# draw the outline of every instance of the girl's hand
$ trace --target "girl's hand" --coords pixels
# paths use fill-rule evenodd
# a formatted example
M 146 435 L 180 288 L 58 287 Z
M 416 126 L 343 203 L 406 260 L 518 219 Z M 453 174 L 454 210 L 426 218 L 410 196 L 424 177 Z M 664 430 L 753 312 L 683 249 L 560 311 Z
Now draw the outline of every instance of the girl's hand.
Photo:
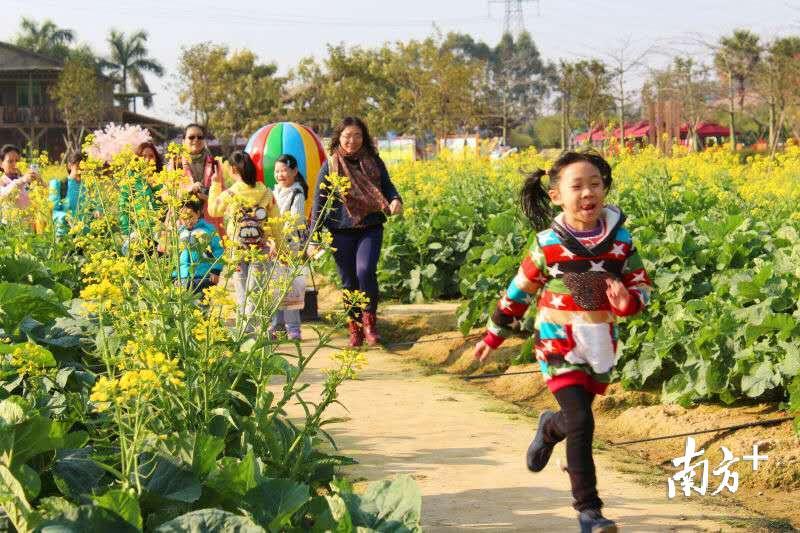
M 482 362 L 488 358 L 494 350 L 494 349 L 487 344 L 482 340 L 476 344 L 474 352 L 474 357 L 480 362 Z
M 214 165 L 214 169 L 210 176 L 210 183 L 217 182 L 223 185 L 223 171 L 219 165 Z
M 389 205 L 389 211 L 391 215 L 398 215 L 402 213 L 403 209 L 403 205 L 400 200 L 396 198 Z
M 210 280 L 212 284 L 217 285 L 219 281 L 219 277 L 217 274 L 213 273 L 211 273 L 209 277 Z
M 607 278 L 606 281 L 607 286 L 606 295 L 611 306 L 616 309 L 627 309 L 631 302 L 632 296 L 628 290 L 621 281 L 617 279 Z

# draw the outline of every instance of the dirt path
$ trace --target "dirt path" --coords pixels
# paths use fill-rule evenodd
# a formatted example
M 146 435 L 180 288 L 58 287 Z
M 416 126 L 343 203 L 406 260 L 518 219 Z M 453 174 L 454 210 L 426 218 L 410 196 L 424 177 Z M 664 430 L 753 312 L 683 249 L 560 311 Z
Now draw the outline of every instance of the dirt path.
M 343 453 L 357 459 L 360 464 L 349 469 L 349 474 L 356 479 L 376 480 L 400 473 L 412 474 L 423 492 L 423 524 L 426 532 L 467 531 L 577 531 L 577 522 L 572 508 L 568 476 L 557 468 L 556 459 L 565 455 L 562 443 L 556 448 L 552 461 L 542 473 L 532 474 L 524 466 L 524 453 L 532 436 L 535 422 L 523 417 L 515 420 L 502 412 L 502 403 L 475 389 L 463 388 L 455 378 L 444 376 L 425 376 L 417 365 L 404 362 L 401 357 L 379 350 L 368 351 L 369 364 L 358 380 L 345 383 L 340 389 L 340 399 L 350 412 L 335 406 L 329 416 L 348 416 L 350 420 L 329 428 Z M 757 518 L 732 508 L 667 500 L 665 475 L 662 486 L 648 488 L 613 470 L 610 452 L 596 451 L 600 496 L 605 502 L 605 513 L 627 531 L 752 531 Z M 307 379 L 317 391 L 323 379 L 320 369 L 331 366 L 330 352 L 319 354 Z

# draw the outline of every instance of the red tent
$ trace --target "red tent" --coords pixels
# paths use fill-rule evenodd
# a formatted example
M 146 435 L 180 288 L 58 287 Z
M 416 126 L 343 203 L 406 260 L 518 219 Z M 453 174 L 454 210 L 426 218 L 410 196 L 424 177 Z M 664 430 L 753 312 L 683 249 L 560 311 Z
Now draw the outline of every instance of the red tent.
M 708 122 L 699 122 L 696 127 L 697 134 L 701 139 L 707 137 L 728 137 L 730 131 L 728 127 L 719 124 Z M 625 124 L 625 138 L 630 139 L 644 138 L 649 137 L 650 131 L 650 124 L 646 119 L 638 122 Z M 579 144 L 584 143 L 588 140 L 593 141 L 601 141 L 606 140 L 607 136 L 605 129 L 600 125 L 589 131 L 583 132 L 575 136 L 575 142 Z M 680 129 L 680 138 L 685 139 L 688 133 L 688 124 L 684 123 Z M 612 132 L 611 136 L 615 138 L 619 138 L 619 127 Z
M 728 137 L 730 134 L 730 129 L 719 124 L 706 122 L 699 122 L 695 129 L 698 136 L 702 138 L 707 137 Z M 685 137 L 688 133 L 688 124 L 683 124 L 680 130 L 681 137 Z
M 603 126 L 598 126 L 593 129 L 576 135 L 575 140 L 576 143 L 583 143 L 587 141 L 587 139 L 591 141 L 601 141 L 605 139 L 606 135 Z
M 649 123 L 645 120 L 634 123 L 625 124 L 624 134 L 625 138 L 632 138 L 647 137 L 649 130 Z M 618 126 L 612 133 L 612 137 L 619 138 L 620 130 Z

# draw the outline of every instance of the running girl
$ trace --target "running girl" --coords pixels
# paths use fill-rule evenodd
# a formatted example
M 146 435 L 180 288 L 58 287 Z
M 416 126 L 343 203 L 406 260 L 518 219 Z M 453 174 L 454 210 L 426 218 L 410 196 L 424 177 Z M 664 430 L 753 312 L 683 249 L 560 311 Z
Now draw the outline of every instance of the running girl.
M 617 317 L 634 315 L 648 303 L 652 285 L 632 242 L 630 233 L 623 226 L 626 217 L 617 207 L 605 205 L 604 200 L 612 182 L 610 165 L 599 154 L 566 152 L 556 160 L 549 172 L 537 171 L 526 180 L 521 193 L 522 210 L 537 228 L 551 223 L 552 204 L 562 209 L 548 229 L 539 233 L 488 323 L 488 330 L 475 349 L 475 357 L 482 362 L 509 336 L 512 324 L 523 316 L 535 296 L 537 300 L 534 342 L 536 356 L 547 384 L 560 406 L 560 412 L 542 411 L 535 436 L 527 452 L 527 464 L 530 471 L 539 472 L 546 466 L 555 445 L 566 438 L 567 466 L 576 510 L 582 532 L 616 532 L 616 524 L 601 514 L 602 502 L 598 496 L 592 450 L 594 423 L 591 405 L 595 395 L 605 393 L 616 358 L 617 332 L 615 322 Z M 540 180 L 549 175 L 547 191 Z

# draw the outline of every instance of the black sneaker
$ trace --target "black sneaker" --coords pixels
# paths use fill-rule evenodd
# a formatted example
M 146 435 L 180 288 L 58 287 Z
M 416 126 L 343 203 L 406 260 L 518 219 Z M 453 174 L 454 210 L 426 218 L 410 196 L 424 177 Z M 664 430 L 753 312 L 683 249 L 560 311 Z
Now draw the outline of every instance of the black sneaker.
M 578 517 L 581 533 L 617 533 L 618 530 L 615 522 L 606 518 L 601 514 L 600 510 L 591 509 L 589 510 L 580 512 Z
M 547 464 L 553 451 L 554 445 L 549 445 L 544 442 L 544 427 L 548 420 L 556 414 L 549 410 L 544 410 L 540 414 L 536 433 L 527 451 L 527 465 L 528 469 L 534 472 L 539 472 L 543 470 Z

